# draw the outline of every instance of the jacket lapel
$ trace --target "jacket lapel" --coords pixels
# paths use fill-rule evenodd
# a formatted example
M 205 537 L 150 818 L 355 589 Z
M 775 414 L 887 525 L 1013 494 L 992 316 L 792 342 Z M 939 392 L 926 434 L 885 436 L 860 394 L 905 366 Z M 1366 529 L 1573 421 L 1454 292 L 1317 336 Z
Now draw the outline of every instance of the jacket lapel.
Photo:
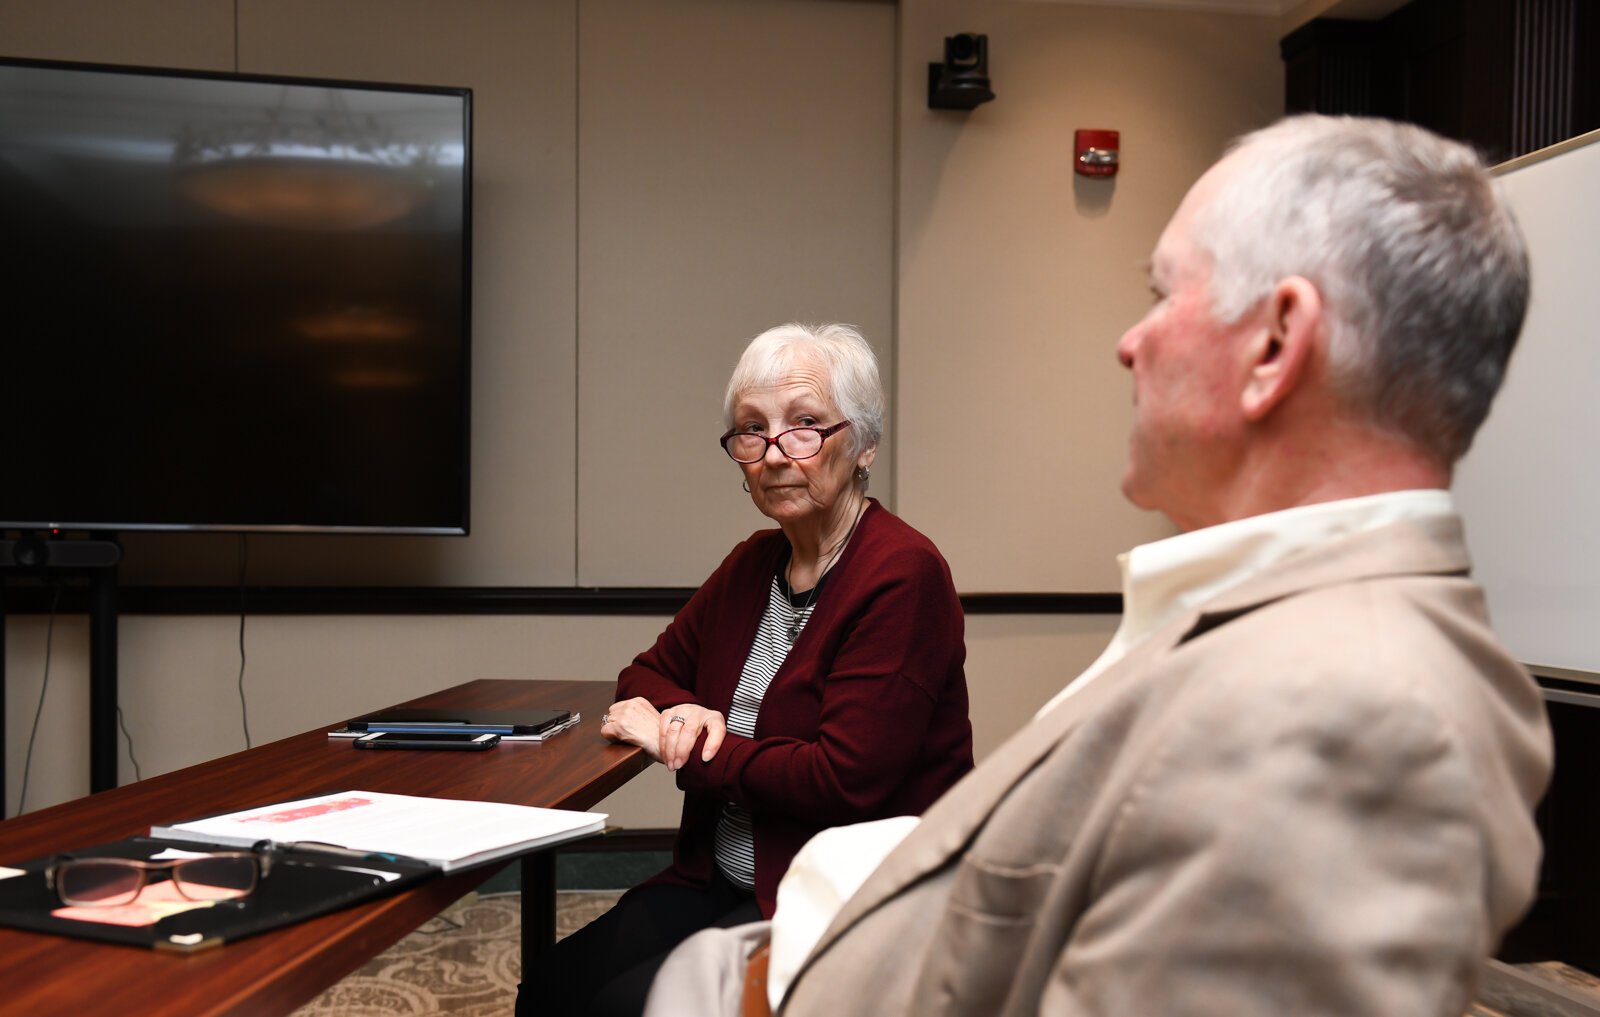
M 1158 631 L 1096 677 L 1086 687 L 1022 728 L 927 810 L 922 820 L 845 904 L 811 952 L 796 979 L 848 929 L 898 892 L 941 868 L 964 848 L 1013 786 L 1019 782 L 1085 718 L 1096 715 L 1099 703 L 1114 694 L 1118 685 L 1147 668 L 1149 661 L 1172 647 L 1196 619 L 1192 613 Z

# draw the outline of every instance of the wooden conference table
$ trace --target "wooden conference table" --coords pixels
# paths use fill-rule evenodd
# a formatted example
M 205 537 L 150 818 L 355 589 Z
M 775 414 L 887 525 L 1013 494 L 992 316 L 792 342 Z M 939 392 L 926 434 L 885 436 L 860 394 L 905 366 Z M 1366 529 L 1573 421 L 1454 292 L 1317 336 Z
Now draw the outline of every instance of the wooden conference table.
M 345 740 L 325 736 L 343 717 L 304 734 L 0 822 L 0 866 L 146 833 L 155 824 L 344 790 L 365 790 L 587 810 L 646 767 L 650 758 L 635 748 L 610 744 L 598 734 L 600 713 L 612 702 L 613 685 L 600 682 L 479 680 L 398 705 L 493 708 L 557 708 L 581 711 L 583 723 L 542 743 L 504 742 L 488 752 L 359 752 Z M 490 866 L 431 878 L 400 893 L 211 950 L 180 955 L 0 927 L 0 1011 L 31 1016 L 284 1014 L 301 1005 L 489 878 L 500 866 Z M 553 866 L 547 853 L 523 858 L 524 901 L 553 904 Z M 550 934 L 525 925 L 525 956 Z

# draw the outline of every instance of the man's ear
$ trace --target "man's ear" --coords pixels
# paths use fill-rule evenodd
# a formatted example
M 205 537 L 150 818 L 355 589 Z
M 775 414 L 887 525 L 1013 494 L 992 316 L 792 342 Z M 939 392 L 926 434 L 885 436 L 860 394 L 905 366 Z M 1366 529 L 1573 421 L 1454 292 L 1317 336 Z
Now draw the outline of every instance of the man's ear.
M 1248 353 L 1248 375 L 1241 399 L 1241 408 L 1247 420 L 1257 422 L 1265 418 L 1305 378 L 1320 339 L 1324 314 L 1322 296 L 1316 286 L 1304 277 L 1292 276 L 1279 281 L 1267 299 L 1263 327 L 1251 338 Z

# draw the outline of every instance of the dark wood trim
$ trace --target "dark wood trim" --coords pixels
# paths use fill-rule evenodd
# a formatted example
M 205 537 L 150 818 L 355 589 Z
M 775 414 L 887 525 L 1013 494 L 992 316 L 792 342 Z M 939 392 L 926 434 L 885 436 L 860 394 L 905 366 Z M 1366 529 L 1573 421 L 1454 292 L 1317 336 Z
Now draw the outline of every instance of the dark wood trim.
M 560 845 L 552 850 L 556 854 L 582 854 L 630 851 L 672 851 L 677 834 L 677 829 L 653 828 L 630 829 L 623 827 L 609 827 L 602 836 L 586 838 Z
M 961 594 L 960 598 L 965 614 L 995 614 L 1018 615 L 1051 614 L 1116 615 L 1123 613 L 1121 593 L 996 593 Z
M 123 615 L 231 615 L 243 612 L 249 615 L 625 615 L 673 616 L 695 591 L 686 587 L 257 587 L 125 586 L 118 589 L 118 610 Z M 964 593 L 962 608 L 969 614 L 1121 614 L 1121 595 L 1113 593 Z M 32 580 L 20 580 L 2 588 L 4 613 L 47 614 L 51 606 L 51 589 Z M 63 589 L 58 610 L 69 615 L 87 612 L 88 587 L 73 584 Z

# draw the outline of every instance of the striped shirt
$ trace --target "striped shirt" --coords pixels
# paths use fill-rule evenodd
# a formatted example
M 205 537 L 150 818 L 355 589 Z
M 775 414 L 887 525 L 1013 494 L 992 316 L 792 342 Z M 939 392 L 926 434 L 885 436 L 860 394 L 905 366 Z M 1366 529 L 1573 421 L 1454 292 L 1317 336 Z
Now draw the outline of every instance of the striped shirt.
M 820 596 L 821 579 L 814 590 L 797 595 L 790 591 L 780 569 L 770 585 L 769 599 L 738 681 L 727 713 L 726 728 L 731 733 L 754 738 L 761 702 L 772 679 L 785 660 L 791 647 L 789 631 L 793 625 L 803 628 L 808 621 L 815 604 L 814 592 Z M 717 868 L 732 884 L 753 890 L 756 883 L 752 817 L 746 809 L 732 803 L 725 803 L 715 834 L 714 849 Z

